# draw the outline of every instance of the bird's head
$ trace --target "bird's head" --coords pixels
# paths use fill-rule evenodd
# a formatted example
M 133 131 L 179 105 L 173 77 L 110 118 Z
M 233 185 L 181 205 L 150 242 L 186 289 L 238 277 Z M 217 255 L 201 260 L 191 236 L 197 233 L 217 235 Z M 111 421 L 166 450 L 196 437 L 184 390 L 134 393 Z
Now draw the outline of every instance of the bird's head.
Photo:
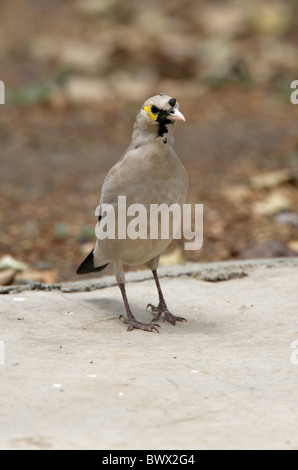
M 176 120 L 186 121 L 183 115 L 179 110 L 179 105 L 176 99 L 161 93 L 160 94 L 149 98 L 144 104 L 139 114 L 138 114 L 135 126 L 135 130 L 142 130 L 142 132 L 150 134 L 154 138 L 162 137 L 165 143 L 167 142 L 167 133 L 171 134 Z

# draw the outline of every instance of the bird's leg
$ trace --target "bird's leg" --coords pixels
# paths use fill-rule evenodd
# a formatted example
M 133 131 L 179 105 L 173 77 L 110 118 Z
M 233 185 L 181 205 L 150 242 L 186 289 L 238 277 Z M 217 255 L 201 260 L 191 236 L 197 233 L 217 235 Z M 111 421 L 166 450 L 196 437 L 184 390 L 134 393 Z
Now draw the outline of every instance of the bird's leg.
M 161 327 L 157 324 L 152 322 L 148 324 L 137 321 L 130 309 L 127 297 L 124 283 L 119 283 L 119 285 L 122 295 L 126 311 L 127 317 L 123 317 L 121 314 L 120 318 L 123 318 L 123 319 L 124 323 L 128 324 L 128 331 L 130 331 L 134 329 L 140 329 L 146 331 L 152 332 L 153 331 L 158 331 L 157 327 Z
M 161 315 L 164 314 L 165 320 L 172 324 L 173 325 L 175 325 L 176 321 L 186 321 L 186 319 L 182 317 L 176 316 L 169 312 L 161 289 L 156 269 L 153 269 L 152 272 L 154 277 L 158 292 L 159 298 L 159 303 L 157 307 L 156 307 L 151 304 L 147 304 L 147 310 L 150 306 L 152 312 L 157 312 L 157 315 L 153 318 L 152 322 L 158 321 Z

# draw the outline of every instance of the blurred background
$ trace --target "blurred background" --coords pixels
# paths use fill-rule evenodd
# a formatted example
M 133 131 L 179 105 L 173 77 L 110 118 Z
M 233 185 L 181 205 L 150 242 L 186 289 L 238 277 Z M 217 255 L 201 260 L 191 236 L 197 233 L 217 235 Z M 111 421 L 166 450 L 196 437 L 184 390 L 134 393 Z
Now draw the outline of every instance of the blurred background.
M 204 244 L 202 250 L 183 252 L 183 242 L 174 241 L 162 258 L 162 263 L 181 263 L 185 261 L 210 261 L 298 255 L 298 159 L 297 106 L 291 103 L 291 82 L 298 79 L 298 4 L 296 0 L 265 1 L 261 0 L 242 1 L 176 0 L 165 2 L 149 0 L 0 0 L 0 78 L 6 85 L 6 105 L 0 105 L 0 193 L 1 201 L 0 224 L 0 284 L 40 281 L 49 282 L 77 280 L 75 269 L 94 244 L 95 212 L 106 173 L 128 146 L 135 117 L 144 101 L 150 96 L 162 92 L 177 98 L 187 121 L 176 127 L 176 150 L 190 175 L 189 203 L 204 203 Z

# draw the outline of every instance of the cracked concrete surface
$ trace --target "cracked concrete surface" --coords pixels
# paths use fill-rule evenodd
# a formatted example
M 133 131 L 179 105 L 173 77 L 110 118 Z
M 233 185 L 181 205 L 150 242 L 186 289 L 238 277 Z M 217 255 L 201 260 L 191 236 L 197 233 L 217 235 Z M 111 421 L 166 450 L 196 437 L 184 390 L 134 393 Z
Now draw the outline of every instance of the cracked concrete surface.
M 50 286 L 38 285 L 2 288 L 0 299 L 0 343 L 3 347 L 0 351 L 0 448 L 6 449 L 293 449 L 298 447 L 297 431 L 298 403 L 297 393 L 298 371 L 298 344 L 298 316 L 297 276 L 298 258 L 273 260 L 164 267 L 160 269 L 162 287 L 170 310 L 187 318 L 188 322 L 174 326 L 160 321 L 160 334 L 138 331 L 126 332 L 126 326 L 117 318 L 124 311 L 120 293 L 113 276 Z M 127 274 L 127 291 L 132 309 L 138 319 L 148 321 L 152 315 L 144 309 L 148 302 L 157 302 L 157 293 L 149 271 L 140 271 Z

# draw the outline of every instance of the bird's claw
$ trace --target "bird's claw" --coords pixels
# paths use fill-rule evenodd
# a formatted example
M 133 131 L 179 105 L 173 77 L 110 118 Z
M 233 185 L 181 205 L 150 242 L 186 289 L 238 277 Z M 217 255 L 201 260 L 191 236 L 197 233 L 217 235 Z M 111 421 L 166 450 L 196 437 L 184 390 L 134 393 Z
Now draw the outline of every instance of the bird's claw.
M 158 312 L 160 311 L 159 308 L 154 306 L 153 304 L 149 303 L 146 308 L 147 311 L 150 306 L 151 311 L 154 312 Z
M 129 318 L 122 315 L 120 315 L 119 319 L 122 319 L 125 324 L 129 324 L 128 325 L 127 331 L 131 331 L 134 329 L 139 329 L 145 331 L 151 332 L 155 331 L 159 333 L 158 327 L 160 329 L 160 325 L 156 323 L 150 322 L 149 324 L 140 322 L 136 320 L 133 316 Z
M 187 321 L 184 317 L 176 316 L 167 311 L 165 312 L 164 313 L 165 317 L 166 321 L 167 321 L 173 325 L 177 324 L 176 323 L 176 321 L 182 322 L 183 321 Z
M 188 321 L 184 318 L 179 316 L 176 316 L 169 312 L 166 306 L 167 305 L 158 305 L 157 307 L 149 303 L 146 308 L 147 310 L 150 306 L 151 312 L 155 312 L 159 313 L 152 319 L 152 322 L 158 321 L 161 315 L 164 314 L 165 320 L 171 324 L 174 325 L 176 324 L 176 321 Z

